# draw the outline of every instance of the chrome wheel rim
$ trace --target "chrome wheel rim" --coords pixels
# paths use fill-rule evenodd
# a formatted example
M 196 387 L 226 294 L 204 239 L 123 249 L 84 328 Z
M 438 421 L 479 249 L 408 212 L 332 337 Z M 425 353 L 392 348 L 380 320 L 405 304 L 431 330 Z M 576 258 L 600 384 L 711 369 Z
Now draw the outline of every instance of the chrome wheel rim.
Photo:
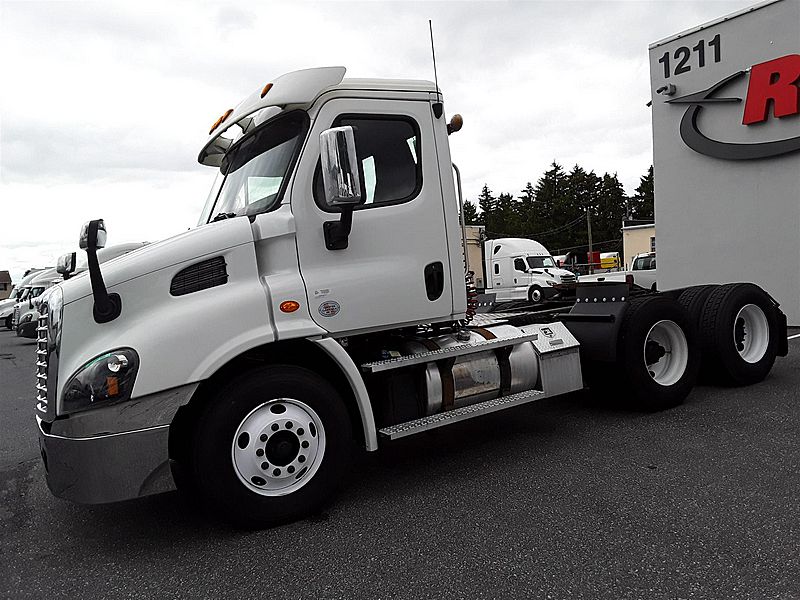
M 766 315 L 760 307 L 754 304 L 747 304 L 739 310 L 734 321 L 733 331 L 734 343 L 738 352 L 742 359 L 749 363 L 757 363 L 766 355 L 769 344 L 769 325 Z
M 279 496 L 293 493 L 310 481 L 322 462 L 326 446 L 325 433 L 321 420 L 313 409 L 299 400 L 288 398 L 277 398 L 264 403 L 252 410 L 239 424 L 232 441 L 231 457 L 235 471 L 241 482 L 250 490 L 263 496 Z
M 539 289 L 534 289 L 531 293 L 531 300 L 538 303 L 541 299 L 542 297 L 542 293 Z
M 647 370 L 655 382 L 663 386 L 673 385 L 679 381 L 685 372 L 688 364 L 688 343 L 681 327 L 672 320 L 660 320 L 650 328 L 644 343 L 643 356 Z

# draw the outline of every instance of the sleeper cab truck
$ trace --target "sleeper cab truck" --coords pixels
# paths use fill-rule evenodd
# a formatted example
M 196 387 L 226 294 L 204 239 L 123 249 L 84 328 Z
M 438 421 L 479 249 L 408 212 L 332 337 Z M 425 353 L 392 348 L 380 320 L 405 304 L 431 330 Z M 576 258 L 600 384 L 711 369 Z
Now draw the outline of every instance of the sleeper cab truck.
M 496 301 L 527 301 L 532 304 L 539 304 L 546 300 L 575 298 L 576 274 L 559 267 L 550 253 L 542 244 L 533 240 L 521 238 L 501 238 L 484 241 L 484 280 L 486 284 L 486 292 L 495 294 Z
M 351 465 L 354 447 L 374 451 L 392 440 L 540 399 L 581 390 L 594 364 L 601 364 L 607 394 L 645 411 L 681 404 L 695 381 L 700 363 L 739 384 L 762 380 L 785 347 L 785 320 L 775 302 L 758 287 L 747 284 L 632 296 L 625 283 L 579 286 L 575 305 L 560 314 L 544 310 L 500 319 L 475 313 L 475 292 L 464 272 L 459 204 L 448 140 L 460 120 L 445 121 L 442 96 L 430 81 L 344 79 L 343 66 L 290 72 L 260 89 L 216 121 L 198 160 L 218 172 L 197 228 L 122 256 L 100 268 L 96 255 L 108 235 L 101 219 L 85 224 L 79 242 L 87 254 L 89 276 L 74 277 L 51 289 L 42 300 L 37 343 L 36 417 L 47 482 L 54 495 L 83 503 L 114 502 L 182 487 L 222 516 L 250 528 L 301 518 L 327 502 Z M 695 318 L 712 334 L 706 347 L 700 345 Z

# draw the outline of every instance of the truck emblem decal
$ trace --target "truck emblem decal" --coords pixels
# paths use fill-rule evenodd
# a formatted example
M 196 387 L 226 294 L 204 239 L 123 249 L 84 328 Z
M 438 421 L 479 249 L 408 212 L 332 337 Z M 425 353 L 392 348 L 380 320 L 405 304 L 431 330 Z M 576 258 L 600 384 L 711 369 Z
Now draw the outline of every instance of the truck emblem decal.
M 541 333 L 545 336 L 549 338 L 551 338 L 555 335 L 553 330 L 549 327 L 544 327 L 541 329 Z
M 320 304 L 318 310 L 321 316 L 326 317 L 332 317 L 337 315 L 340 311 L 340 305 L 338 302 L 331 300 L 324 302 Z
M 670 104 L 690 104 L 680 122 L 680 134 L 685 144 L 696 152 L 717 158 L 729 160 L 748 160 L 774 157 L 800 150 L 800 136 L 779 140 L 755 143 L 734 143 L 721 141 L 710 138 L 701 132 L 698 125 L 698 118 L 703 109 L 721 103 L 742 102 L 741 98 L 717 97 L 717 93 L 731 83 L 745 75 L 747 71 L 742 70 L 730 75 L 705 90 L 665 101 Z M 800 79 L 800 55 L 793 54 L 755 65 L 751 69 L 743 120 L 743 125 L 752 125 L 767 120 L 770 103 L 774 106 L 774 116 L 780 118 L 800 114 L 800 89 L 797 84 Z

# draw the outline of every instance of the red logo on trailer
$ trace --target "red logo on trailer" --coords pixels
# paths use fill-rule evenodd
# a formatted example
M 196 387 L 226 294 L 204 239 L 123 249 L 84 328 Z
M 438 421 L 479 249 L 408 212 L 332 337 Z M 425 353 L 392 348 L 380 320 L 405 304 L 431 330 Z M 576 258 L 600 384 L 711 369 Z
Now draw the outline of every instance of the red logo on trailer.
M 732 160 L 747 160 L 773 157 L 800 150 L 800 136 L 779 140 L 755 143 L 733 143 L 716 140 L 705 135 L 698 127 L 698 117 L 703 109 L 721 103 L 742 102 L 741 98 L 716 96 L 722 89 L 745 75 L 747 71 L 740 71 L 727 77 L 705 90 L 665 101 L 671 104 L 690 104 L 680 123 L 680 134 L 687 146 L 700 153 L 717 158 Z M 749 126 L 765 122 L 772 115 L 779 119 L 800 114 L 800 54 L 792 54 L 754 65 L 751 69 L 742 123 Z

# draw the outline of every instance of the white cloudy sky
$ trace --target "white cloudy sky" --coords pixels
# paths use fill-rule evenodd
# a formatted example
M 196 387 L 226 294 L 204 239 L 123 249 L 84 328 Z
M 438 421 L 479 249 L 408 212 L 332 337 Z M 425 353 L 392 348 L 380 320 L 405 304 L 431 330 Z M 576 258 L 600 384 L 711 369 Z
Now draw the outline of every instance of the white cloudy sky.
M 160 239 L 194 226 L 215 173 L 195 161 L 211 123 L 226 109 L 282 72 L 316 66 L 345 65 L 349 76 L 432 79 L 427 19 L 434 19 L 439 76 L 448 115 L 459 111 L 465 118 L 464 130 L 451 138 L 453 156 L 464 174 L 465 196 L 474 199 L 485 181 L 495 191 L 516 192 L 540 175 L 554 159 L 564 165 L 617 173 L 630 193 L 652 161 L 647 50 L 651 42 L 755 3 L 751 1 L 569 2 L 444 2 L 204 3 L 171 1 L 151 2 L 43 2 L 0 0 L 0 269 L 10 269 L 15 280 L 27 267 L 52 265 L 58 254 L 76 249 L 80 224 L 92 218 L 105 218 L 110 243 Z

